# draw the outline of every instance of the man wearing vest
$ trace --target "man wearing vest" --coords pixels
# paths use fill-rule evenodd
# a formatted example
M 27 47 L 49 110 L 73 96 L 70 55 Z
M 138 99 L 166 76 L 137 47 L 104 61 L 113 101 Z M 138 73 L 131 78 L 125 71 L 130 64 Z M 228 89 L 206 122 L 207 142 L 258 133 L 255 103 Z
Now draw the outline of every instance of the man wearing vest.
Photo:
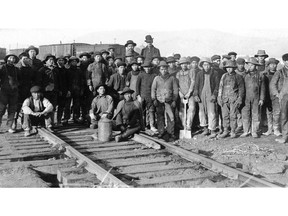
M 30 91 L 32 95 L 32 96 L 26 99 L 23 103 L 22 109 L 23 111 L 24 117 L 24 121 L 22 126 L 25 132 L 24 135 L 26 137 L 38 133 L 34 126 L 43 126 L 44 122 L 45 122 L 46 129 L 53 133 L 52 126 L 53 106 L 49 101 L 49 100 L 43 97 L 40 86 L 33 86 Z

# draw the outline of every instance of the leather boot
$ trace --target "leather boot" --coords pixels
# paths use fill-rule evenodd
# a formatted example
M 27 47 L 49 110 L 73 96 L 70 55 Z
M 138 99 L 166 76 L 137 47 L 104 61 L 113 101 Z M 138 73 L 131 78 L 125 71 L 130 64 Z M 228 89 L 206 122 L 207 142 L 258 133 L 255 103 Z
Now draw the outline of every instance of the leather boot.
M 216 130 L 211 130 L 211 133 L 209 137 L 210 139 L 218 137 L 217 136 Z
M 224 138 L 228 136 L 229 134 L 229 132 L 227 128 L 225 128 L 223 133 L 220 135 L 219 134 L 219 138 Z
M 204 126 L 204 132 L 203 130 L 202 135 L 206 136 L 207 134 L 208 136 L 209 132 L 207 125 L 205 128 Z

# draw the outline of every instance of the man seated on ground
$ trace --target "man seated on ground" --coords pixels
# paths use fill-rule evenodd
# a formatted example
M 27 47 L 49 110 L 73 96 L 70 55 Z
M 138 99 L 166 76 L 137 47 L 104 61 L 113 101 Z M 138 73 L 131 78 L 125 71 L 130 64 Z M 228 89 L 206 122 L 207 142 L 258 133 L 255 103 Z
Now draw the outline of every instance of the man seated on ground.
M 113 114 L 113 100 L 111 96 L 107 95 L 106 94 L 106 85 L 102 84 L 98 86 L 97 86 L 96 90 L 98 93 L 98 95 L 94 98 L 92 102 L 90 111 L 88 116 L 87 117 L 88 122 L 89 122 L 91 130 L 92 129 L 96 129 L 98 126 L 98 120 L 106 118 L 111 119 Z
M 53 106 L 49 101 L 48 99 L 44 98 L 40 86 L 33 86 L 30 90 L 32 96 L 26 99 L 23 103 L 22 109 L 23 111 L 24 117 L 23 128 L 25 132 L 24 135 L 26 137 L 37 133 L 37 130 L 33 127 L 31 126 L 43 126 L 45 121 L 45 123 L 46 129 L 53 133 L 52 126 Z
M 141 104 L 137 100 L 133 101 L 132 94 L 135 92 L 128 87 L 125 87 L 120 95 L 124 95 L 124 99 L 120 101 L 117 107 L 115 114 L 113 118 L 114 120 L 116 117 L 116 124 L 117 128 L 119 128 L 121 132 L 121 134 L 115 137 L 115 141 L 118 142 L 126 139 L 138 132 L 140 131 L 143 125 Z

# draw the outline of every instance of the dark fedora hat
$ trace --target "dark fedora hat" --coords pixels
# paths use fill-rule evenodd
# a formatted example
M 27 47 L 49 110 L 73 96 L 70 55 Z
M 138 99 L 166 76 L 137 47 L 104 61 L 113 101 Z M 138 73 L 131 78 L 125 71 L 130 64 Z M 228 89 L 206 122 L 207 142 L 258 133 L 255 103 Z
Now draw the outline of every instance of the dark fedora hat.
M 117 62 L 117 67 L 123 66 L 126 67 L 126 63 L 122 61 L 118 63 Z
M 65 64 L 67 63 L 67 59 L 62 55 L 58 57 L 57 56 L 56 61 L 58 61 L 59 59 L 63 59 Z
M 48 54 L 46 54 L 44 58 L 43 62 L 46 62 L 51 56 L 54 60 L 55 63 L 56 61 L 56 57 L 50 53 Z
M 287 53 L 283 55 L 282 58 L 283 61 L 287 61 L 288 59 L 288 53 Z
M 232 58 L 228 55 L 222 55 L 222 59 L 226 58 L 226 59 L 230 60 Z
M 237 58 L 236 63 L 239 64 L 245 64 L 246 63 L 244 58 Z
M 169 58 L 168 56 L 166 62 L 169 63 L 171 63 L 176 62 L 175 58 L 173 56 L 169 56 Z
M 138 45 L 134 42 L 132 41 L 134 40 L 128 40 L 125 45 L 126 48 L 129 44 L 133 44 L 133 46 L 134 46 Z
M 257 66 L 261 66 L 261 63 L 260 65 L 255 57 L 249 57 L 251 58 L 247 58 L 249 59 L 245 62 L 253 64 Z
M 145 38 L 145 42 L 149 43 L 153 42 L 153 41 L 154 37 L 153 39 L 151 35 L 146 35 Z
M 97 51 L 93 53 L 93 57 L 96 57 L 94 56 L 98 55 L 102 57 L 102 53 L 98 51 Z
M 21 53 L 20 53 L 18 57 L 20 58 L 18 59 L 20 59 L 25 56 L 25 57 L 29 57 L 29 54 L 27 52 L 23 52 Z
M 106 58 L 107 62 L 109 59 L 113 59 L 113 60 L 115 59 L 111 56 L 109 54 Z
M 214 55 L 211 57 L 211 61 L 213 61 L 219 59 L 221 60 L 221 56 L 219 55 Z
M 10 56 L 14 56 L 15 60 L 15 64 L 19 62 L 19 60 L 18 56 L 17 56 L 14 54 L 9 54 L 5 56 L 4 60 L 7 64 L 7 61 Z
M 222 67 L 225 68 L 237 68 L 236 62 L 231 60 L 227 60 L 229 61 L 226 61 L 224 66 Z
M 233 55 L 237 56 L 237 53 L 233 51 L 232 51 L 228 53 L 229 57 L 231 55 Z
M 158 66 L 159 68 L 162 67 L 168 67 L 169 66 L 165 61 L 161 61 Z
M 105 54 L 109 55 L 109 51 L 108 51 L 104 49 L 103 49 L 99 52 L 101 52 L 101 54 L 107 53 Z
M 107 85 L 103 83 L 101 83 L 97 85 L 95 89 L 97 91 L 102 85 L 105 89 L 106 91 L 107 89 Z
M 254 57 L 264 56 L 266 58 L 270 56 L 266 54 L 265 50 L 258 50 L 257 54 L 254 55 Z
M 32 88 L 31 86 L 30 92 L 33 93 L 42 92 L 42 90 L 40 86 L 33 86 Z
M 135 64 L 138 66 L 139 66 L 139 65 L 136 60 L 133 60 L 130 64 L 131 66 Z
M 267 63 L 267 65 L 274 63 L 274 64 L 278 65 L 279 62 L 280 61 L 274 58 L 270 58 Z
M 196 61 L 198 63 L 200 60 L 201 59 L 197 56 L 192 56 L 190 59 L 191 62 Z
M 79 57 L 80 58 L 84 57 L 82 56 L 87 56 L 87 58 L 90 58 L 91 56 L 89 53 L 85 52 L 84 52 L 80 54 Z
M 30 50 L 35 50 L 37 56 L 39 53 L 39 48 L 36 47 L 32 45 L 30 46 L 24 51 L 28 53 Z
M 70 63 L 75 60 L 76 60 L 78 64 L 79 62 L 79 58 L 78 58 L 75 56 L 71 56 L 69 59 L 68 63 Z
M 174 54 L 174 58 L 177 60 L 179 60 L 181 57 L 181 55 L 179 54 Z
M 139 54 L 136 58 L 136 59 L 141 58 L 144 60 L 146 58 L 144 56 L 140 55 Z
M 120 61 L 124 60 L 121 58 L 123 57 L 117 56 L 113 59 L 115 60 L 119 59 Z
M 125 95 L 123 94 L 129 93 L 133 94 L 134 92 L 134 90 L 133 90 L 128 87 L 124 87 L 124 88 L 121 94 L 119 95 Z

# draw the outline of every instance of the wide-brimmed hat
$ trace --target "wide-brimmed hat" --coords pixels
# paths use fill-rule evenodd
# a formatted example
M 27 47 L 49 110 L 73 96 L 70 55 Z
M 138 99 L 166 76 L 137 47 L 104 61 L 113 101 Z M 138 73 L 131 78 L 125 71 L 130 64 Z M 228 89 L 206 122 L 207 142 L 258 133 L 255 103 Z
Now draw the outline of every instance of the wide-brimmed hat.
M 153 42 L 153 41 L 154 37 L 153 39 L 151 35 L 146 35 L 145 38 L 145 42 L 149 43 Z
M 125 93 L 129 93 L 133 94 L 134 92 L 134 90 L 133 90 L 128 87 L 124 87 L 124 88 L 121 94 L 119 95 L 124 95 Z
M 177 59 L 177 60 L 181 58 L 181 55 L 179 54 L 174 54 L 174 58 Z
M 156 58 L 158 58 L 160 62 L 162 60 L 161 56 L 160 56 L 156 54 L 154 56 L 153 54 L 151 61 L 152 61 Z
M 30 50 L 35 50 L 37 56 L 39 53 L 39 48 L 36 47 L 32 45 L 30 46 L 24 51 L 28 53 Z
M 118 56 L 117 56 L 114 58 L 115 62 L 118 58 L 121 62 L 123 60 L 122 57 Z
M 98 84 L 95 88 L 96 92 L 102 85 L 105 89 L 106 91 L 107 89 L 107 85 L 103 83 Z
M 56 61 L 56 57 L 50 53 L 48 54 L 46 54 L 44 58 L 43 62 L 46 62 L 51 56 L 54 60 L 55 63 Z
M 230 60 L 232 58 L 228 55 L 222 55 L 222 59 L 226 58 L 226 59 Z
M 229 61 L 226 61 L 224 66 L 222 67 L 225 68 L 237 68 L 236 62 L 231 60 L 227 60 Z
M 145 67 L 152 67 L 151 61 L 144 61 L 144 63 L 140 66 Z
M 122 61 L 118 63 L 117 62 L 117 67 L 123 66 L 126 67 L 126 63 Z
M 168 56 L 166 62 L 169 63 L 171 63 L 176 62 L 175 58 L 173 56 L 169 56 L 169 58 Z
M 274 64 L 278 65 L 279 62 L 280 61 L 274 58 L 270 58 L 267 63 L 267 65 L 274 63 Z
M 42 92 L 42 90 L 40 86 L 33 86 L 32 88 L 31 86 L 30 92 L 33 93 Z
M 133 60 L 130 64 L 131 66 L 135 64 L 138 66 L 139 66 L 139 65 L 136 60 Z
M 178 62 L 180 64 L 178 65 L 185 64 L 189 64 L 190 63 L 186 57 L 181 57 Z
M 20 53 L 18 57 L 19 57 L 19 60 L 24 56 L 29 58 L 29 54 L 27 52 L 23 52 L 21 53 Z
M 84 57 L 82 56 L 87 56 L 87 58 L 90 58 L 91 56 L 89 53 L 85 52 L 84 52 L 80 54 L 79 57 L 80 58 Z
M 237 53 L 233 51 L 232 51 L 228 53 L 229 57 L 231 55 L 233 55 L 237 56 Z
M 18 56 L 17 56 L 14 54 L 9 54 L 5 56 L 4 60 L 7 64 L 7 61 L 10 56 L 14 56 L 15 60 L 15 64 L 19 62 L 19 60 Z
M 115 59 L 111 56 L 109 54 L 106 58 L 107 62 L 109 59 L 113 59 L 113 60 Z
M 79 58 L 78 58 L 75 56 L 71 56 L 69 59 L 68 63 L 70 63 L 75 60 L 76 60 L 78 64 L 79 62 Z
M 102 53 L 100 54 L 107 53 L 109 56 L 109 51 L 108 51 L 104 49 L 103 48 L 100 52 Z
M 202 67 L 203 63 L 206 62 L 210 64 L 212 64 L 211 59 L 207 57 L 204 57 L 200 60 L 199 65 L 200 66 Z
M 283 55 L 282 58 L 283 61 L 287 61 L 288 59 L 288 53 L 287 53 Z
M 236 63 L 239 64 L 245 64 L 246 63 L 244 58 L 237 58 Z
M 145 59 L 145 57 L 141 55 L 139 55 L 135 58 L 137 59 L 140 58 Z
M 256 58 L 255 57 L 251 57 L 247 59 L 249 60 L 246 61 L 246 63 L 251 63 L 258 66 L 261 66 L 260 62 L 259 64 Z
M 159 66 L 158 64 L 159 69 L 161 66 L 164 67 L 168 67 L 169 65 L 164 61 L 160 61 Z
M 93 53 L 93 57 L 96 57 L 94 56 L 98 55 L 102 57 L 102 56 L 101 52 L 97 51 Z
M 196 56 L 192 56 L 190 59 L 191 64 L 194 60 L 195 61 L 198 63 L 200 60 L 200 58 Z
M 219 55 L 214 55 L 211 57 L 211 61 L 213 61 L 219 59 L 221 60 L 221 56 Z
M 133 44 L 134 48 L 137 44 L 134 42 L 132 41 L 134 40 L 128 40 L 125 45 L 126 48 L 129 44 Z
M 62 55 L 58 57 L 57 56 L 56 61 L 58 61 L 59 59 L 63 59 L 65 64 L 67 63 L 67 59 Z
M 254 55 L 254 57 L 264 56 L 266 58 L 270 56 L 266 54 L 265 50 L 258 50 L 257 54 Z

